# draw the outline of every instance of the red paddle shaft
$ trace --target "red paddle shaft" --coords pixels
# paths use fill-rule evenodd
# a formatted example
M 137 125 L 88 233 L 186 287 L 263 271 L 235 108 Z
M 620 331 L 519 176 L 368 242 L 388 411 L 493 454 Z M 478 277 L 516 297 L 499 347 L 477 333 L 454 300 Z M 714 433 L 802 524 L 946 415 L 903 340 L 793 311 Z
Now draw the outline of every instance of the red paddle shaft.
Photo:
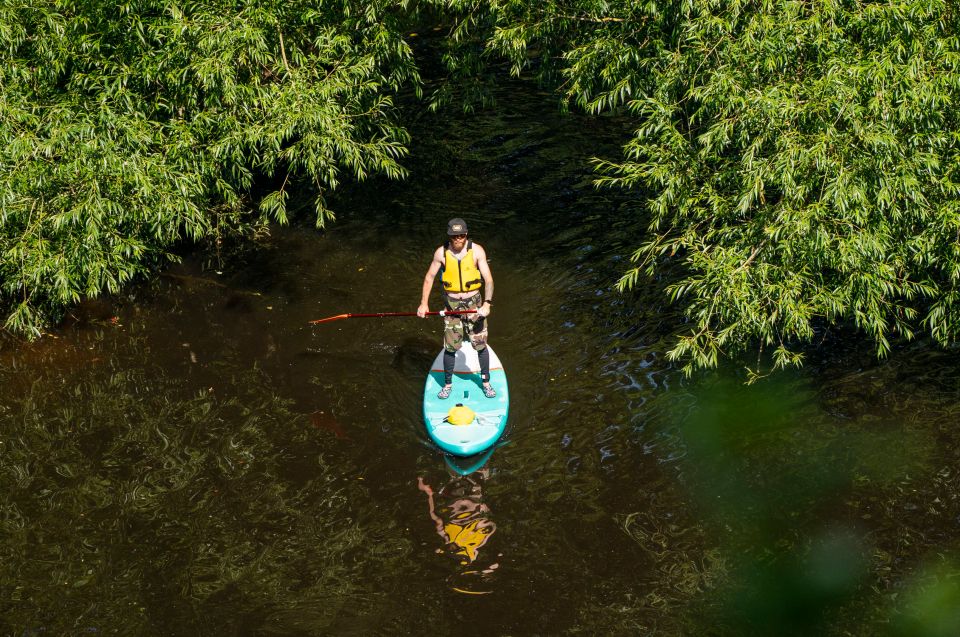
M 308 323 L 316 324 L 351 318 L 374 318 L 419 316 L 417 312 L 383 312 L 381 313 L 369 313 L 365 314 L 359 313 L 347 314 L 343 314 L 311 321 Z M 470 314 L 478 312 L 474 309 L 469 310 L 429 311 L 424 314 L 429 315 L 437 315 L 441 316 Z

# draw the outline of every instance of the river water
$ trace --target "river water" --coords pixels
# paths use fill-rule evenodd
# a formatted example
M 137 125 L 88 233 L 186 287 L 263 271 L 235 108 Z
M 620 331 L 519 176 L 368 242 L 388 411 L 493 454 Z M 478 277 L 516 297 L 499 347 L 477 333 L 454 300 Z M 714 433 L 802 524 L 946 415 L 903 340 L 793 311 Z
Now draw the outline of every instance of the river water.
M 624 296 L 612 288 L 644 230 L 637 198 L 591 187 L 590 157 L 616 159 L 630 129 L 624 121 L 557 115 L 549 96 L 526 89 L 502 95 L 499 108 L 476 115 L 423 118 L 405 183 L 369 182 L 332 200 L 339 219 L 319 233 L 308 220 L 272 232 L 224 262 L 214 254 L 190 255 L 152 282 L 77 308 L 70 322 L 34 344 L 4 341 L 0 353 L 0 479 L 6 499 L 0 515 L 0 625 L 6 634 L 252 635 L 487 634 L 949 634 L 957 626 L 954 552 L 957 548 L 960 370 L 954 353 L 915 343 L 879 364 L 848 333 L 826 333 L 805 367 L 746 387 L 732 374 L 710 372 L 686 381 L 664 358 L 671 333 L 681 322 L 652 281 Z M 309 320 L 346 312 L 415 311 L 430 256 L 454 216 L 464 217 L 488 253 L 497 286 L 490 338 L 509 375 L 512 402 L 505 442 L 477 472 L 460 476 L 430 443 L 420 423 L 423 377 L 440 345 L 439 319 L 352 319 L 311 327 Z

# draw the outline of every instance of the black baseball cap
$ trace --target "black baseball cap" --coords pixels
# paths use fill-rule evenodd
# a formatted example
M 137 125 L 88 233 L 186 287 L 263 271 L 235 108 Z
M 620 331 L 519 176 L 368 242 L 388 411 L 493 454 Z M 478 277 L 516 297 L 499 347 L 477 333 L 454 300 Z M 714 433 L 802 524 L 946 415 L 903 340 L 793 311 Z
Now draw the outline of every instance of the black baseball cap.
M 467 223 L 462 218 L 453 218 L 448 223 L 448 235 L 451 236 L 459 235 L 468 233 Z

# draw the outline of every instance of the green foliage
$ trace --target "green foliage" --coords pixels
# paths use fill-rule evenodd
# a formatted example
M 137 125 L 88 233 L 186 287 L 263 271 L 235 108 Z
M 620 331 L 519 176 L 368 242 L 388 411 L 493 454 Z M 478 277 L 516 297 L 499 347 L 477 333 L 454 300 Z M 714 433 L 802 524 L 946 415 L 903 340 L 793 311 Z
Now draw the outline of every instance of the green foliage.
M 936 564 L 925 565 L 909 583 L 909 588 L 902 609 L 894 618 L 892 634 L 899 636 L 932 637 L 946 637 L 957 634 L 960 630 L 960 588 L 957 582 L 957 559 L 955 555 L 940 555 Z
M 670 354 L 687 361 L 686 370 L 715 365 L 719 354 L 736 352 L 752 341 L 772 349 L 776 368 L 801 362 L 796 343 L 812 340 L 817 322 L 849 321 L 873 339 L 881 356 L 888 352 L 893 338 L 912 338 L 922 330 L 944 344 L 955 340 L 960 326 L 955 300 L 960 267 L 956 101 L 960 84 L 960 49 L 956 19 L 946 3 L 901 1 L 882 4 L 701 2 L 686 8 L 674 46 L 677 52 L 657 66 L 653 91 L 627 104 L 643 124 L 626 148 L 626 162 L 602 165 L 605 184 L 653 188 L 651 236 L 633 255 L 640 264 L 622 278 L 621 287 L 632 286 L 640 269 L 650 272 L 672 261 L 682 261 L 689 274 L 667 288 L 672 299 L 684 304 L 692 325 Z
M 957 103 L 960 74 L 959 17 L 947 1 L 893 0 L 889 2 L 696 0 L 655 4 L 582 0 L 553 3 L 503 2 L 492 7 L 485 54 L 503 56 L 517 75 L 526 69 L 559 88 L 561 99 L 593 113 L 612 112 L 630 115 L 638 126 L 621 162 L 598 161 L 599 184 L 635 190 L 651 217 L 649 235 L 633 255 L 635 264 L 618 283 L 621 289 L 633 288 L 640 276 L 670 271 L 669 297 L 682 306 L 690 326 L 669 353 L 688 373 L 746 349 L 752 343 L 772 353 L 774 367 L 800 364 L 802 343 L 811 341 L 819 324 L 851 323 L 875 341 L 878 355 L 886 355 L 893 341 L 926 334 L 943 344 L 954 343 L 960 331 L 960 216 L 958 212 Z
M 468 107 L 490 101 L 481 79 L 489 64 L 504 59 L 508 64 L 511 75 L 518 77 L 531 74 L 543 85 L 559 88 L 562 108 L 571 102 L 594 113 L 620 106 L 644 88 L 648 64 L 656 57 L 658 42 L 650 36 L 669 31 L 669 26 L 660 23 L 671 13 L 659 11 L 653 3 L 639 3 L 628 0 L 605 1 L 585 0 L 539 3 L 520 0 L 486 3 L 469 0 L 434 0 L 430 3 L 451 23 L 444 60 L 453 79 L 473 80 L 472 90 L 459 94 Z M 434 97 L 435 103 L 443 103 L 450 98 L 449 85 L 444 84 Z
M 491 69 L 504 60 L 512 73 L 555 87 L 562 106 L 632 117 L 637 128 L 621 162 L 598 161 L 599 184 L 633 190 L 651 226 L 618 286 L 628 290 L 644 275 L 669 273 L 668 296 L 681 306 L 689 325 L 669 354 L 689 373 L 758 346 L 756 375 L 770 354 L 774 368 L 801 364 L 803 347 L 823 324 L 851 324 L 868 336 L 882 357 L 896 341 L 924 335 L 948 345 L 960 334 L 960 199 L 956 104 L 960 87 L 960 19 L 947 0 L 837 1 L 684 0 L 665 3 L 585 0 L 551 2 L 445 0 L 308 3 L 71 3 L 50 1 L 0 3 L 0 254 L 0 294 L 8 309 L 6 327 L 31 334 L 81 296 L 115 290 L 169 252 L 179 239 L 217 238 L 268 220 L 285 221 L 290 189 L 312 181 L 319 225 L 332 216 L 323 199 L 347 175 L 360 180 L 374 173 L 400 178 L 408 133 L 398 124 L 391 96 L 408 85 L 419 93 L 419 72 L 404 38 L 413 24 L 447 27 L 438 42 L 449 79 L 432 93 L 432 106 L 457 96 L 467 108 L 490 102 Z M 253 184 L 274 184 L 254 201 Z
M 289 189 L 304 180 L 314 184 L 318 226 L 333 217 L 322 197 L 346 176 L 362 180 L 375 172 L 399 178 L 408 135 L 396 122 L 391 95 L 405 85 L 420 85 L 410 49 L 399 35 L 395 2 L 273 3 L 194 2 L 178 5 L 148 0 L 120 4 L 95 1 L 71 2 L 51 0 L 39 3 L 7 1 L 0 4 L 0 262 L 0 299 L 9 307 L 4 326 L 17 332 L 33 334 L 80 297 L 115 291 L 158 259 L 170 258 L 169 248 L 179 239 L 216 238 L 270 220 L 285 221 Z M 254 179 L 276 186 L 259 201 L 259 217 L 249 214 Z

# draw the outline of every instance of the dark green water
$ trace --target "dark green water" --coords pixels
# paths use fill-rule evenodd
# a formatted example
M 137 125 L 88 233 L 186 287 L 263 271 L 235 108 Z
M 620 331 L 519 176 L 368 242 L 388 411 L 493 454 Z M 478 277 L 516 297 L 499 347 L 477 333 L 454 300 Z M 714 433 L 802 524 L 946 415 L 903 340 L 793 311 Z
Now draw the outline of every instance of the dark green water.
M 496 112 L 430 121 L 411 159 L 412 178 L 403 184 L 370 183 L 336 201 L 340 219 L 322 234 L 305 225 L 277 230 L 231 264 L 197 256 L 120 298 L 78 307 L 75 322 L 35 344 L 4 343 L 0 353 L 0 483 L 6 498 L 0 513 L 0 628 L 12 635 L 111 634 L 135 635 L 602 634 L 954 634 L 959 606 L 954 557 L 959 537 L 957 414 L 960 410 L 960 369 L 954 353 L 914 344 L 879 365 L 842 335 L 827 335 L 805 369 L 747 389 L 714 373 L 686 381 L 665 361 L 666 337 L 679 321 L 657 294 L 656 285 L 624 297 L 611 288 L 643 230 L 626 195 L 592 190 L 588 159 L 596 154 L 615 159 L 625 131 L 619 122 L 554 115 L 548 96 L 506 95 Z M 484 470 L 465 478 L 454 475 L 422 430 L 419 413 L 424 374 L 440 345 L 440 323 L 432 319 L 348 320 L 311 328 L 308 320 L 345 312 L 415 311 L 429 258 L 453 216 L 465 217 L 489 254 L 497 285 L 490 337 L 511 379 L 511 426 Z

